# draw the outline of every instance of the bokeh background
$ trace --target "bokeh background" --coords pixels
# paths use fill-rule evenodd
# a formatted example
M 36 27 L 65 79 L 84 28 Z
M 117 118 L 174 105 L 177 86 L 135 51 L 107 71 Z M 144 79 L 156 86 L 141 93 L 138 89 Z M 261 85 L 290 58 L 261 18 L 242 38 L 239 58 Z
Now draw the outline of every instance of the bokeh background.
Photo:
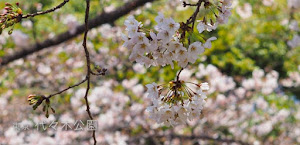
M 99 77 L 92 76 L 92 88 L 89 94 L 92 115 L 98 122 L 98 129 L 96 133 L 98 144 L 238 144 L 242 142 L 252 144 L 273 144 L 288 145 L 299 144 L 300 140 L 300 41 L 299 35 L 300 11 L 300 0 L 233 0 L 232 15 L 227 24 L 210 33 L 204 33 L 206 37 L 217 36 L 217 40 L 212 43 L 213 47 L 200 56 L 196 63 L 188 66 L 181 74 L 181 79 L 198 82 L 208 82 L 210 86 L 208 93 L 207 103 L 200 118 L 183 125 L 173 127 L 161 126 L 148 119 L 145 109 L 151 103 L 146 97 L 146 84 L 154 82 L 161 84 L 168 82 L 174 79 L 179 67 L 153 67 L 147 68 L 128 59 L 129 51 L 122 46 L 121 34 L 126 32 L 123 23 L 128 15 L 119 19 L 113 23 L 105 24 L 93 29 L 89 32 L 88 45 L 93 63 L 107 69 L 107 75 Z M 80 86 L 52 98 L 51 103 L 57 112 L 46 118 L 40 107 L 35 111 L 28 105 L 27 98 L 28 94 L 50 94 L 76 83 L 85 77 L 85 54 L 81 45 L 83 35 L 71 40 L 33 54 L 25 58 L 17 60 L 0 68 L 0 144 L 8 145 L 31 144 L 92 144 L 91 131 L 80 131 L 70 130 L 66 131 L 62 129 L 62 122 L 68 122 L 73 124 L 80 119 L 85 125 L 88 118 L 84 101 L 85 85 Z M 0 57 L 10 55 L 30 45 L 55 36 L 66 31 L 72 32 L 79 25 L 83 23 L 84 18 L 85 4 L 83 0 L 72 0 L 57 12 L 24 20 L 19 24 L 15 26 L 13 34 L 9 35 L 5 31 L 0 37 Z M 137 20 L 142 22 L 146 28 L 152 29 L 155 24 L 154 19 L 159 11 L 179 22 L 187 20 L 195 8 L 184 8 L 179 0 L 158 0 L 131 11 L 129 15 L 134 15 Z M 112 12 L 130 0 L 91 0 L 91 17 L 106 12 Z M 62 0 L 33 0 L 19 2 L 25 14 L 48 9 L 58 4 Z M 49 128 L 45 130 L 37 130 L 36 123 L 44 122 L 48 125 L 55 121 L 59 122 L 57 130 Z M 4 7 L 5 0 L 0 0 L 0 8 Z M 21 126 L 20 130 L 16 129 L 16 124 Z M 11 4 L 18 0 L 9 0 Z M 25 126 L 30 128 L 24 131 Z

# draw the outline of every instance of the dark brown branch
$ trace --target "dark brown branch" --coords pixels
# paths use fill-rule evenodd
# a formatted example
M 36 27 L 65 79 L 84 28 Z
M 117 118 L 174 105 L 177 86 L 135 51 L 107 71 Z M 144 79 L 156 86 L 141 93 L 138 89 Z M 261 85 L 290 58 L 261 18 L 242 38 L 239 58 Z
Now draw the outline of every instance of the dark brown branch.
M 87 81 L 86 77 L 85 79 L 78 83 L 74 85 L 70 86 L 69 87 L 58 92 L 50 95 L 46 98 L 50 98 L 49 99 L 54 96 L 62 93 L 70 89 L 80 85 L 83 83 Z
M 86 0 L 86 4 L 85 19 L 85 28 L 84 37 L 82 45 L 84 49 L 86 58 L 87 73 L 86 75 L 87 85 L 86 92 L 84 97 L 86 104 L 86 110 L 88 114 L 90 119 L 93 120 L 93 118 L 91 114 L 88 99 L 88 95 L 90 87 L 90 78 L 91 70 L 90 63 L 91 65 L 89 53 L 86 42 L 87 40 L 87 35 L 89 30 L 88 26 L 89 20 L 88 22 L 89 18 L 90 2 L 90 0 Z M 95 135 L 95 131 L 94 129 L 92 134 L 94 141 L 94 145 L 98 144 L 97 143 L 96 137 Z
M 45 11 L 37 12 L 32 14 L 28 14 L 21 17 L 23 18 L 34 17 L 38 15 L 41 15 L 53 12 L 58 9 L 62 7 L 68 2 L 70 1 L 68 0 L 64 0 L 64 1 L 55 7 Z
M 47 48 L 51 48 L 49 47 L 54 46 L 69 40 L 83 33 L 84 33 L 85 27 L 84 25 L 81 25 L 76 28 L 76 33 L 72 34 L 68 31 L 57 35 L 56 37 L 47 39 L 43 42 L 34 44 L 27 48 L 24 48 L 20 51 L 14 53 L 14 54 L 0 58 L 0 68 L 3 66 L 7 65 L 9 63 L 18 59 L 23 58 L 29 55 L 44 49 Z M 118 8 L 114 11 L 107 13 L 103 13 L 90 20 L 89 21 L 89 29 L 91 29 L 99 26 L 106 23 L 111 23 L 123 16 L 127 14 L 134 9 L 145 4 L 145 3 L 155 1 L 153 0 L 136 0 L 129 2 Z
M 179 78 L 180 74 L 184 68 L 181 68 L 178 74 L 177 73 L 176 81 L 179 81 Z
M 197 4 L 193 4 L 187 3 L 184 1 L 183 2 L 183 7 L 190 6 L 199 6 Z
M 195 21 L 196 21 L 197 16 L 200 10 L 200 9 L 202 2 L 205 2 L 203 0 L 199 0 L 197 4 L 194 4 L 198 6 L 197 7 L 195 11 L 192 15 L 187 21 L 186 24 L 188 25 L 192 23 L 192 29 L 193 31 Z
M 191 26 L 192 31 L 194 30 L 194 26 L 198 13 L 199 13 L 202 2 L 204 2 L 204 0 L 198 0 L 197 4 L 187 4 L 184 0 L 183 5 L 184 7 L 189 6 L 197 6 L 196 10 L 195 11 L 192 15 L 187 21 L 188 22 L 184 23 L 183 22 L 184 28 L 188 28 L 188 25 L 191 24 L 192 24 L 192 28 Z M 184 68 L 181 68 L 179 72 L 176 77 L 176 81 L 179 81 L 179 78 L 180 74 Z M 185 32 L 186 34 L 187 29 L 183 29 L 182 35 L 180 36 L 185 37 Z M 190 39 L 188 39 L 188 42 L 190 46 Z

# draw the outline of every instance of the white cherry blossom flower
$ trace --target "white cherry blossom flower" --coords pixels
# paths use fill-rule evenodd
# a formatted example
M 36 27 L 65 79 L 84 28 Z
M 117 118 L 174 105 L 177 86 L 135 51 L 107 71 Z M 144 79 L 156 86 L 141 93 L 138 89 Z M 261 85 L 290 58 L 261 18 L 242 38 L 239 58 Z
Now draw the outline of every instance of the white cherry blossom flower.
M 197 29 L 199 33 L 202 33 L 205 29 L 205 24 L 203 22 L 199 22 L 197 26 Z
M 132 15 L 131 16 L 127 16 L 129 17 L 125 20 L 124 25 L 128 27 L 138 27 L 140 24 Z
M 145 52 L 149 52 L 150 48 L 149 49 L 150 45 L 149 43 L 139 43 L 141 44 L 137 44 L 133 47 L 133 51 L 135 51 L 141 55 L 144 55 Z
M 189 62 L 194 63 L 197 59 L 199 54 L 203 53 L 204 51 L 204 47 L 203 47 L 201 42 L 195 42 L 191 44 L 188 49 L 189 57 Z
M 207 39 L 203 46 L 206 48 L 211 48 L 212 47 L 211 42 L 212 41 L 217 40 L 217 38 L 216 37 L 212 37 L 208 39 Z
M 157 18 L 156 16 L 155 21 L 159 24 L 157 25 L 162 25 L 164 23 L 165 19 L 164 15 L 160 12 L 159 11 Z
M 146 85 L 147 89 L 147 93 L 149 93 L 148 97 L 152 98 L 156 99 L 154 98 L 158 98 L 158 88 L 157 90 L 158 87 L 156 83 L 154 82 L 151 84 Z
M 160 31 L 157 35 L 157 39 L 159 39 L 164 43 L 170 42 L 169 41 L 173 38 L 171 37 L 175 34 L 171 32 L 173 31 L 169 31 L 163 30 L 164 31 Z
M 184 81 L 171 81 L 169 88 L 161 88 L 158 90 L 156 90 L 157 86 L 155 83 L 146 85 L 148 89 L 148 96 L 152 101 L 152 106 L 147 107 L 146 111 L 151 119 L 155 120 L 157 123 L 162 124 L 169 126 L 179 125 L 180 124 L 185 124 L 189 120 L 193 120 L 199 118 L 204 105 L 207 101 L 203 100 L 207 98 L 204 92 L 202 92 L 200 85 L 194 85 L 199 89 L 192 92 L 190 88 L 186 88 L 187 86 Z M 158 97 L 152 97 L 158 95 L 158 92 L 162 92 L 163 89 L 167 89 L 169 90 L 165 97 L 164 95 Z M 181 91 L 185 89 L 187 91 Z
M 177 24 L 172 18 L 167 18 L 169 19 L 165 19 L 164 24 L 162 27 L 163 29 L 170 32 L 174 32 L 178 30 L 180 26 L 178 22 Z
M 197 21 L 199 22 L 197 26 L 197 29 L 199 33 L 201 33 L 205 30 L 209 32 L 216 29 L 218 25 L 217 23 L 211 24 L 210 23 L 206 24 L 202 21 Z

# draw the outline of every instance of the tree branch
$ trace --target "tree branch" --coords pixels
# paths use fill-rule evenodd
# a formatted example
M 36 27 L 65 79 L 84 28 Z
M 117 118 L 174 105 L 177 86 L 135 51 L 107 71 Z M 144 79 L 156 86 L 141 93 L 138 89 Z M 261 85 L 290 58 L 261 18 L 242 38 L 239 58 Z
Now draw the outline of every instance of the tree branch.
M 85 28 L 84 37 L 82 45 L 84 49 L 86 58 L 87 74 L 86 73 L 87 87 L 86 92 L 84 97 L 86 104 L 86 110 L 88 114 L 90 119 L 93 120 L 93 118 L 91 114 L 88 99 L 88 95 L 90 87 L 90 73 L 91 75 L 90 58 L 89 53 L 86 42 L 87 41 L 87 37 L 88 31 L 89 30 L 88 26 L 89 20 L 88 22 L 89 17 L 90 1 L 91 0 L 86 0 L 86 4 L 85 19 Z M 95 131 L 94 129 L 92 134 L 94 141 L 94 145 L 98 144 L 97 143 L 96 137 L 95 135 Z
M 0 68 L 10 63 L 11 62 L 21 58 L 23 58 L 31 54 L 52 46 L 54 46 L 69 40 L 85 32 L 85 25 L 81 25 L 76 28 L 76 33 L 72 34 L 68 31 L 57 35 L 56 37 L 47 39 L 43 42 L 34 44 L 27 48 L 24 48 L 20 51 L 14 53 L 14 54 L 0 58 Z M 127 14 L 134 9 L 138 7 L 143 5 L 148 2 L 152 2 L 155 0 L 136 0 L 129 2 L 118 8 L 114 11 L 107 13 L 103 13 L 88 21 L 89 25 L 88 24 L 89 29 L 91 29 L 99 26 L 106 23 L 111 23 L 123 16 Z
M 62 7 L 68 2 L 70 1 L 68 0 L 64 0 L 64 1 L 55 7 L 51 9 L 44 11 L 38 12 L 31 14 L 29 14 L 22 16 L 22 20 L 23 18 L 34 17 L 38 15 L 41 15 L 46 14 L 52 12 L 53 12 L 58 9 Z
M 50 98 L 49 99 L 54 96 L 62 93 L 70 89 L 80 85 L 83 83 L 87 81 L 86 77 L 85 79 L 78 83 L 74 85 L 70 86 L 69 87 L 58 92 L 50 95 L 46 98 Z

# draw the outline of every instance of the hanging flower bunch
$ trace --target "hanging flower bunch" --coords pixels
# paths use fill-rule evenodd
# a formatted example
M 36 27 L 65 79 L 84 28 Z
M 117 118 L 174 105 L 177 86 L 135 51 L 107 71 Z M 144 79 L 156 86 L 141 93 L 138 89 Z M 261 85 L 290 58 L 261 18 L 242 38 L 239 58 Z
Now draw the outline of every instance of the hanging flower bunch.
M 129 57 L 130 61 L 135 61 L 147 67 L 154 66 L 163 66 L 170 65 L 173 70 L 176 62 L 181 68 L 175 80 L 163 85 L 158 85 L 154 83 L 146 85 L 148 89 L 147 93 L 153 104 L 147 108 L 150 118 L 154 119 L 157 123 L 162 123 L 166 125 L 173 125 L 182 124 L 189 120 L 199 117 L 205 103 L 206 94 L 203 92 L 209 89 L 208 83 L 202 83 L 198 84 L 190 82 L 185 82 L 179 79 L 180 72 L 190 63 L 195 63 L 199 55 L 203 53 L 206 49 L 212 47 L 212 41 L 216 40 L 216 37 L 204 38 L 204 35 L 202 40 L 197 40 L 193 42 L 190 37 L 194 31 L 195 22 L 197 24 L 197 29 L 200 34 L 205 31 L 209 32 L 216 29 L 218 25 L 227 23 L 230 14 L 232 0 L 222 0 L 215 3 L 208 0 L 200 0 L 195 4 L 189 4 L 183 1 L 183 6 L 197 7 L 192 16 L 185 22 L 177 23 L 171 18 L 166 18 L 162 13 L 158 13 L 158 16 L 154 19 L 157 23 L 153 30 L 146 30 L 141 22 L 138 22 L 133 16 L 129 16 L 125 21 L 127 35 L 123 34 L 122 38 L 124 42 L 123 46 L 132 51 Z M 208 12 L 201 16 L 200 15 L 201 6 L 203 6 L 203 10 Z

